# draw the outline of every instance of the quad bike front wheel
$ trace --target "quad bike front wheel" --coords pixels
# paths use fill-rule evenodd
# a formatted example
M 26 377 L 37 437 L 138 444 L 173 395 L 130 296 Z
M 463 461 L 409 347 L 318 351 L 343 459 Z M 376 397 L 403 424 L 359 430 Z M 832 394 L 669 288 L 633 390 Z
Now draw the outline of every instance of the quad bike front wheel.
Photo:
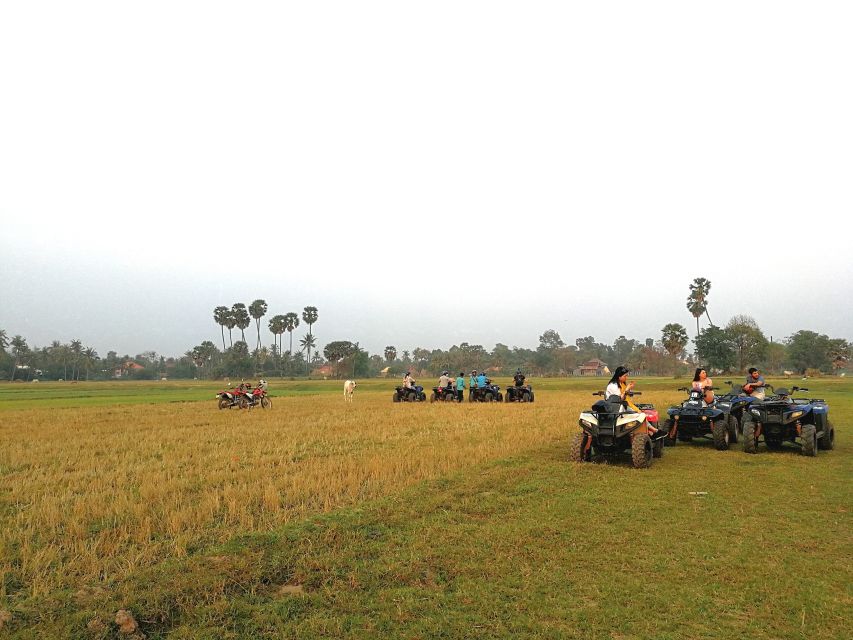
M 267 409 L 272 407 L 272 402 L 270 398 L 266 397 L 262 397 L 260 402 L 262 409 Z
M 729 444 L 736 444 L 738 441 L 738 423 L 736 418 L 733 415 L 729 414 L 725 417 L 725 423 L 729 436 Z
M 650 437 L 646 433 L 634 434 L 632 442 L 632 460 L 634 468 L 647 468 L 651 465 L 653 457 L 653 446 Z
M 801 430 L 802 448 L 802 454 L 811 457 L 815 457 L 817 453 L 817 442 L 816 429 L 814 425 L 809 424 L 807 425 L 803 425 Z
M 756 427 L 756 423 L 752 420 L 748 418 L 744 420 L 743 427 L 743 452 L 754 454 L 757 453 L 757 439 L 755 435 Z
M 654 458 L 662 458 L 664 453 L 665 438 L 660 438 L 653 443 L 653 448 L 652 453 Z
M 587 446 L 590 436 L 584 432 L 575 434 L 570 445 L 569 459 L 574 462 L 585 462 L 591 460 L 591 446 L 588 451 Z
M 824 426 L 823 434 L 821 436 L 818 441 L 818 448 L 825 450 L 832 450 L 834 447 L 834 426 L 827 420 Z
M 218 403 L 218 407 L 220 410 L 224 409 L 229 408 L 231 403 L 228 399 L 228 398 L 223 397 L 219 399 Z
M 728 450 L 729 446 L 729 431 L 727 427 L 727 423 L 725 419 L 711 421 L 711 430 L 715 448 L 721 451 Z
M 524 402 L 530 402 L 532 401 L 532 397 L 530 393 L 530 392 L 525 391 L 522 395 L 521 401 Z

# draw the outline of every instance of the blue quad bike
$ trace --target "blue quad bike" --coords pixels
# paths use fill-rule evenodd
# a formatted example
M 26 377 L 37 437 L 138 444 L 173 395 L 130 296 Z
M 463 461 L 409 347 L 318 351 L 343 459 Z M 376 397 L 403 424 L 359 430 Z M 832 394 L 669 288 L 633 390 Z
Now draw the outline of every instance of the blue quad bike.
M 478 387 L 470 389 L 470 402 L 502 402 L 504 397 L 500 390 L 500 386 L 489 383 L 484 387 Z
M 792 397 L 790 394 L 809 390 L 795 386 L 789 393 L 787 389 L 779 388 L 763 401 L 757 400 L 751 404 L 748 411 L 744 414 L 743 433 L 743 450 L 748 453 L 757 453 L 759 442 L 762 438 L 769 450 L 780 450 L 786 442 L 800 446 L 802 455 L 815 457 L 818 449 L 830 450 L 834 448 L 834 428 L 828 417 L 829 407 L 823 399 L 798 397 Z
M 742 435 L 743 429 L 744 414 L 748 411 L 749 407 L 756 399 L 745 394 L 741 386 L 733 383 L 731 380 L 724 383 L 730 386 L 730 390 L 726 393 L 716 396 L 714 405 L 718 408 L 726 415 L 727 425 L 730 435 L 730 444 L 736 444 Z
M 393 402 L 421 402 L 426 400 L 426 395 L 423 390 L 423 386 L 419 385 L 409 388 L 402 386 L 395 387 L 395 392 L 393 398 Z
M 682 386 L 678 391 L 688 391 L 689 398 L 677 406 L 670 407 L 667 411 L 669 417 L 667 421 L 667 445 L 674 446 L 679 441 L 690 441 L 700 437 L 712 440 L 716 449 L 721 451 L 728 450 L 730 442 L 737 442 L 737 422 L 731 415 L 726 413 L 714 401 L 711 405 L 706 404 L 703 398 L 704 393 Z

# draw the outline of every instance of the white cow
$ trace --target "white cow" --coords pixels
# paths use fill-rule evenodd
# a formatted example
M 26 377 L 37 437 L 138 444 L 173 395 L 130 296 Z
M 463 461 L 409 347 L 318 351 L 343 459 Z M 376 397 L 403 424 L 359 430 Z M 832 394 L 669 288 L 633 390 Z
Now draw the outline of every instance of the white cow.
M 344 395 L 345 401 L 349 402 L 353 402 L 353 396 L 354 390 L 357 385 L 356 381 L 348 380 L 344 384 Z

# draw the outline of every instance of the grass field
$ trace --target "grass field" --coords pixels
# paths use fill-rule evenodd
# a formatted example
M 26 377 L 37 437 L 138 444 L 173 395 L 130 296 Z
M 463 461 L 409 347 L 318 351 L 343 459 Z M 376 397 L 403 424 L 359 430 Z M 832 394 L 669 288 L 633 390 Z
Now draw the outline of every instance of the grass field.
M 273 410 L 218 411 L 213 395 L 222 385 L 208 382 L 0 384 L 0 619 L 7 618 L 0 638 L 122 638 L 113 620 L 118 609 L 130 610 L 147 638 L 374 638 L 844 638 L 853 636 L 848 614 L 853 597 L 850 432 L 853 422 L 853 383 L 839 379 L 809 380 L 810 395 L 827 399 L 836 429 L 836 449 L 807 459 L 792 448 L 776 453 L 716 452 L 709 443 L 680 444 L 646 470 L 633 470 L 627 460 L 578 466 L 567 461 L 568 440 L 602 380 L 533 379 L 537 395 L 534 405 L 392 404 L 393 381 L 360 381 L 353 405 L 343 403 L 341 382 L 271 381 Z M 639 379 L 643 399 L 663 409 L 681 398 L 676 379 Z

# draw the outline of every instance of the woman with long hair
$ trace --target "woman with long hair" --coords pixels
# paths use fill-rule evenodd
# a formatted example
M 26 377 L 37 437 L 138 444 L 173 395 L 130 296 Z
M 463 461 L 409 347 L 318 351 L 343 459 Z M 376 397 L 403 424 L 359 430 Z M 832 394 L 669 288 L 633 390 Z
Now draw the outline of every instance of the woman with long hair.
M 700 367 L 696 369 L 692 385 L 692 390 L 701 392 L 706 403 L 709 405 L 714 402 L 714 394 L 711 388 L 713 385 L 712 380 L 707 375 L 707 371 L 703 368 Z

